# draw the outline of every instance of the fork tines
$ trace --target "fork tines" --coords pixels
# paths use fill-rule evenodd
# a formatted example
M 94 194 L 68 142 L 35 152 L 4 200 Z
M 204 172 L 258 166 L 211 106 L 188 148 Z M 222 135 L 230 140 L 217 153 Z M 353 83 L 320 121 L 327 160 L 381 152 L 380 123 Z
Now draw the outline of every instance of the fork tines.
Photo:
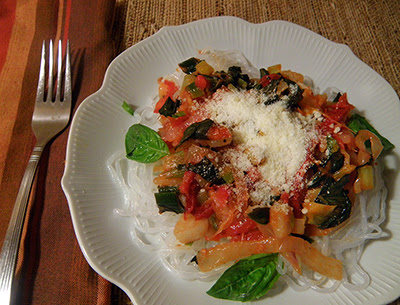
M 70 52 L 69 39 L 66 43 L 65 58 L 65 63 L 63 68 L 63 47 L 61 39 L 58 41 L 57 60 L 57 77 L 54 82 L 54 52 L 53 41 L 49 40 L 48 56 L 46 50 L 46 41 L 43 41 L 42 48 L 40 69 L 37 93 L 37 102 L 64 102 L 71 103 L 71 82 L 70 59 Z M 48 58 L 47 88 L 46 85 L 46 57 Z M 54 91 L 54 85 L 56 85 L 56 89 Z

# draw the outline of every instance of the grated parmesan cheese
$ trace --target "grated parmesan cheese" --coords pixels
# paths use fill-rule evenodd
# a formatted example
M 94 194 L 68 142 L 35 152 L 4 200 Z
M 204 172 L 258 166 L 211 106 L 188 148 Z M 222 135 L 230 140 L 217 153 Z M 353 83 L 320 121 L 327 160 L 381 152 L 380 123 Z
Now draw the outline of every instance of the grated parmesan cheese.
M 236 147 L 228 150 L 225 155 L 234 166 L 243 171 L 247 171 L 253 166 L 257 166 L 262 176 L 262 183 L 257 183 L 251 195 L 253 201 L 260 202 L 270 196 L 272 189 L 284 191 L 289 191 L 297 173 L 306 159 L 309 145 L 317 138 L 317 133 L 314 128 L 315 116 L 304 117 L 296 111 L 288 110 L 284 101 L 279 101 L 270 105 L 264 105 L 265 96 L 257 90 L 239 91 L 219 90 L 205 103 L 205 110 L 216 123 L 226 126 L 231 130 Z

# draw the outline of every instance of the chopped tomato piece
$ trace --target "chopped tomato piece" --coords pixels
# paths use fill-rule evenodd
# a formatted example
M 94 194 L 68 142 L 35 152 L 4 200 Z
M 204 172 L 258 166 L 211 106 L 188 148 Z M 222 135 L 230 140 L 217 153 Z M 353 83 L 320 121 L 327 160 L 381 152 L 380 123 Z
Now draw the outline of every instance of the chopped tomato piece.
M 154 111 L 154 113 L 158 113 L 160 109 L 165 103 L 165 102 L 169 96 L 171 99 L 178 90 L 179 89 L 174 82 L 166 80 L 161 80 L 159 83 L 159 95 L 160 99 L 159 100 L 155 106 Z
M 168 97 L 168 96 L 172 98 L 173 96 L 179 89 L 175 83 L 171 81 L 167 80 L 161 80 L 159 84 L 159 96 L 162 98 L 166 96 Z
M 194 209 L 196 205 L 197 199 L 196 199 L 198 184 L 197 186 L 197 182 L 195 179 L 196 173 L 195 173 L 191 171 L 186 171 L 184 174 L 182 183 L 179 188 L 179 190 L 185 197 L 185 211 L 190 214 Z
M 219 187 L 215 189 L 217 190 L 210 190 L 210 196 L 213 200 L 215 203 L 217 207 L 222 208 L 226 207 L 230 194 L 228 187 L 225 185 L 224 185 Z
M 220 125 L 213 124 L 208 131 L 206 135 L 207 135 L 208 139 L 213 140 L 227 139 L 232 137 L 231 133 L 228 128 Z
M 262 87 L 265 87 L 270 84 L 272 80 L 275 80 L 280 78 L 282 76 L 278 74 L 268 74 L 270 75 L 265 75 L 260 79 L 260 83 Z
M 196 79 L 195 80 L 195 84 L 198 88 L 203 90 L 209 87 L 209 83 L 207 79 L 202 75 L 197 75 Z
M 351 110 L 353 110 L 355 107 L 348 102 L 346 93 L 345 93 L 339 98 L 338 102 L 330 104 L 330 105 L 325 108 L 325 113 L 332 119 L 338 122 L 342 123 L 346 122 L 346 121 Z
M 250 218 L 246 218 L 243 216 L 238 219 L 237 219 L 226 229 L 221 233 L 218 236 L 218 238 L 229 237 L 235 238 L 240 240 L 247 234 L 245 233 L 251 232 L 257 229 L 257 225 L 255 221 L 251 220 Z
M 168 98 L 168 96 L 166 96 L 164 97 L 159 99 L 159 100 L 156 104 L 154 109 L 154 113 L 158 113 L 159 111 L 165 103 Z
M 214 213 L 214 208 L 213 210 L 212 202 L 209 200 L 208 200 L 205 202 L 200 206 L 196 207 L 192 213 L 195 217 L 196 220 L 198 220 L 211 217 Z

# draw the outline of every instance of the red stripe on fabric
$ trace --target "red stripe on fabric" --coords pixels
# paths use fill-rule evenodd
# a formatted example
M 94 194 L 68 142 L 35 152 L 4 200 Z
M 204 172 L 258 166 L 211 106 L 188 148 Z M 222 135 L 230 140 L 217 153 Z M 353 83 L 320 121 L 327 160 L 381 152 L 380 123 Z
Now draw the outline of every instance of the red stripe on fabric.
M 12 30 L 15 20 L 16 12 L 17 0 L 0 0 L 0 27 L 1 31 L 0 40 L 0 72 L 6 60 L 8 47 L 11 36 Z
M 67 0 L 66 2 L 65 19 L 63 38 L 62 40 L 63 42 L 63 53 L 65 54 L 66 43 L 69 36 L 69 29 L 71 12 L 72 0 Z

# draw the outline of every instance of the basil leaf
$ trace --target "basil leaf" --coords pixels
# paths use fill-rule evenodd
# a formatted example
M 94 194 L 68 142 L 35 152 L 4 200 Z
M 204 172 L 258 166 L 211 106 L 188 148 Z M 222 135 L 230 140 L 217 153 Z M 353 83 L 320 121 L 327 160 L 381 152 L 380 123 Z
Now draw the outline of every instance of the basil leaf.
M 210 128 L 214 123 L 211 119 L 206 119 L 202 121 L 194 123 L 187 127 L 184 132 L 183 136 L 178 146 L 182 144 L 184 142 L 191 138 L 194 139 L 203 139 L 207 140 L 208 138 L 206 134 Z
M 134 111 L 129 104 L 125 101 L 124 101 L 122 105 L 122 108 L 128 113 L 133 116 L 134 115 Z
M 278 254 L 259 254 L 248 257 L 241 260 L 226 270 L 209 291 L 208 289 L 207 294 L 216 298 L 245 302 L 257 299 L 265 295 L 269 289 L 273 286 L 280 276 L 276 269 Z
M 177 110 L 180 106 L 182 101 L 178 100 L 175 103 L 169 96 L 163 105 L 159 110 L 159 113 L 164 116 L 173 116 L 176 114 Z
M 380 140 L 383 146 L 383 150 L 388 150 L 395 147 L 390 141 L 381 135 L 379 133 L 366 119 L 366 118 L 358 114 L 354 113 L 350 118 L 348 123 L 347 125 L 356 135 L 360 130 L 364 129 L 368 130 L 376 135 Z
M 143 163 L 152 163 L 169 154 L 169 150 L 167 145 L 161 138 L 156 131 L 153 130 L 148 127 L 141 124 L 133 124 L 129 129 L 125 137 L 125 141 L 126 157 L 132 160 Z

